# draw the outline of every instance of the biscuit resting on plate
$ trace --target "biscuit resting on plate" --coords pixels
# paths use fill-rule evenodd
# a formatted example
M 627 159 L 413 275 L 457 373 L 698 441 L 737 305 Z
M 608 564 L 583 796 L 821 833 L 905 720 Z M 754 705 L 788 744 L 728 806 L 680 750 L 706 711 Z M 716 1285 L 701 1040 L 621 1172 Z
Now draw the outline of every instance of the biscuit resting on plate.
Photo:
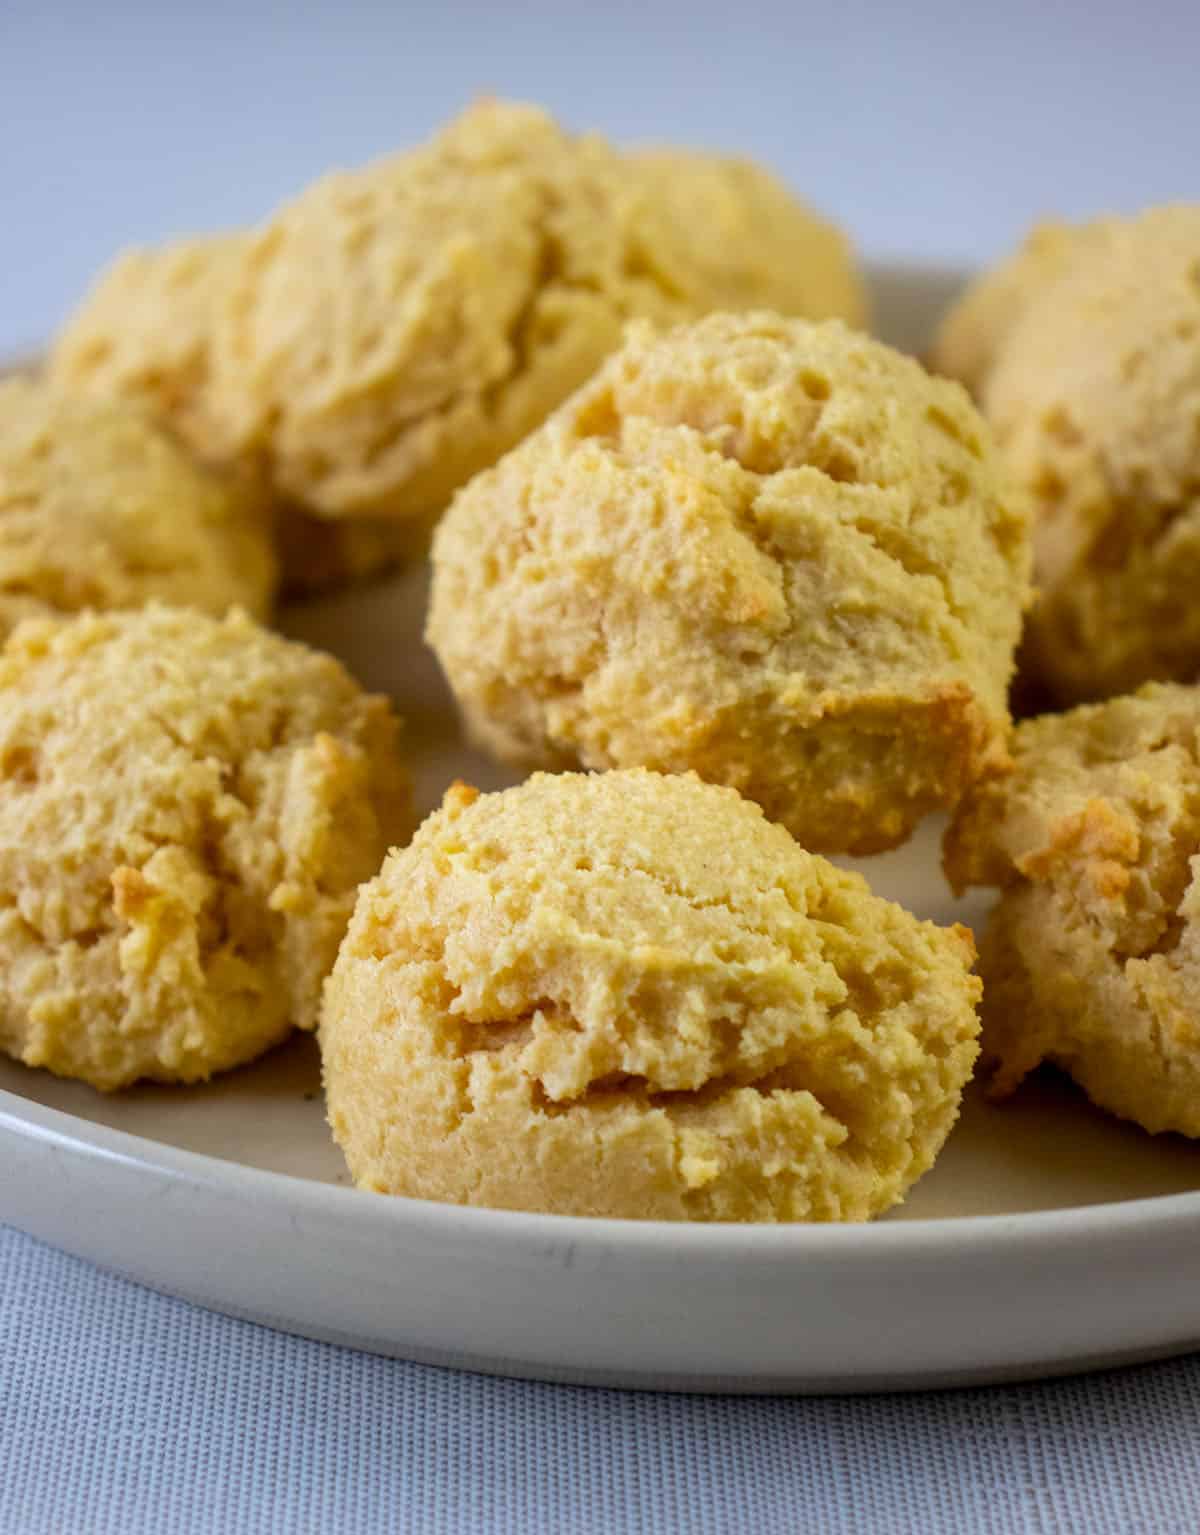
M 1200 689 L 1151 683 L 1135 695 L 1023 723 L 1015 734 L 1013 773 L 981 786 L 964 804 L 947 837 L 946 868 L 955 886 L 996 884 L 1002 893 L 981 942 L 985 1055 L 994 1063 L 993 1089 L 1006 1094 L 1044 1059 L 1065 1068 L 1098 1105 L 1149 1129 L 1200 1133 Z
M 1032 501 L 1037 603 L 1031 614 L 1027 639 L 1028 665 L 1063 704 L 1123 693 L 1148 680 L 1193 681 L 1200 673 L 1200 607 L 1194 599 L 1200 573 L 1200 204 L 1158 207 L 1131 219 L 1110 218 L 1064 236 L 1057 258 L 1029 273 L 1029 287 L 979 386 L 979 398 L 1013 474 Z
M 483 797 L 460 785 L 362 893 L 325 994 L 321 1039 L 330 1122 L 357 1184 L 367 1189 L 455 1202 L 588 1215 L 730 1221 L 863 1220 L 893 1205 L 934 1160 L 954 1122 L 977 1049 L 972 939 L 965 929 L 940 929 L 873 895 L 864 880 L 807 853 L 737 793 L 695 779 L 634 770 L 600 775 L 537 775 L 519 787 Z
M 213 343 L 221 309 L 249 244 L 249 235 L 235 232 L 128 251 L 111 264 L 56 341 L 50 360 L 51 379 L 66 392 L 133 405 L 170 431 L 195 460 L 234 472 L 243 499 L 253 498 L 269 512 L 284 590 L 292 594 L 339 585 L 383 569 L 404 551 L 412 538 L 400 538 L 394 524 L 370 518 L 330 523 L 280 499 L 269 484 L 265 463 L 248 458 L 229 461 L 219 446 L 224 440 L 214 416 L 217 396 L 212 379 Z
M 932 370 L 962 382 L 977 400 L 981 398 L 998 357 L 1027 310 L 1059 279 L 1074 266 L 1091 241 L 1104 239 L 1108 226 L 1104 220 L 1079 226 L 1050 220 L 1034 226 L 1013 253 L 968 283 L 942 320 L 928 358 Z
M 689 769 L 753 798 L 811 849 L 863 853 L 900 844 L 925 812 L 955 802 L 966 785 L 1004 754 L 1009 676 L 1029 586 L 1025 504 L 1011 492 L 983 423 L 961 388 L 836 321 L 819 325 L 760 313 L 714 316 L 662 333 L 636 326 L 622 350 L 536 433 L 458 494 L 436 534 L 429 634 L 475 738 L 502 758 L 526 765 Z
M 63 394 L 40 382 L 24 377 L 0 381 L 0 635 L 25 617 L 73 613 L 80 610 L 137 608 L 154 599 L 219 615 L 238 605 L 261 617 L 270 610 L 276 578 L 268 514 L 260 498 L 197 467 L 161 429 L 128 405 Z
M 334 659 L 264 631 L 242 614 L 218 621 L 191 611 L 154 606 L 140 612 L 27 622 L 11 636 L 0 660 L 0 1047 L 22 1061 L 111 1090 L 141 1078 L 187 1083 L 250 1059 L 298 1027 L 315 1026 L 320 992 L 353 905 L 355 890 L 407 828 L 408 789 L 395 755 L 396 723 L 385 700 L 366 695 Z
M 862 318 L 864 296 L 845 240 L 763 171 L 746 163 L 701 155 L 624 155 L 598 136 L 573 136 L 534 107 L 484 100 L 415 149 L 324 177 L 248 234 L 126 256 L 85 302 L 55 346 L 55 373 L 91 386 L 148 394 L 202 458 L 263 476 L 276 497 L 315 517 L 427 524 L 471 473 L 493 462 L 560 403 L 617 346 L 630 316 L 675 320 L 722 307 L 766 305 L 822 317 Z M 388 550 L 379 528 L 345 552 L 350 565 Z M 291 562 L 311 582 L 311 544 Z M 179 304 L 182 335 L 157 317 Z

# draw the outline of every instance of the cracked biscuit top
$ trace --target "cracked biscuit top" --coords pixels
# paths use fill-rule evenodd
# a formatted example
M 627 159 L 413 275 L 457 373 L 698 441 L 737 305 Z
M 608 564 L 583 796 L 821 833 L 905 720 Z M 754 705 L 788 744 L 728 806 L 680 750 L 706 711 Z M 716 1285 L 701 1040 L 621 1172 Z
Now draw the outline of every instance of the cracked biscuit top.
M 1200 689 L 1175 685 L 1147 685 L 1135 695 L 1023 723 L 1013 737 L 1013 772 L 979 786 L 965 801 L 946 839 L 946 867 L 954 885 L 997 884 L 1003 892 L 981 943 L 986 1053 L 997 1064 L 996 1088 L 1009 1091 L 1044 1059 L 1067 1068 L 1097 1103 L 1148 1128 L 1200 1135 L 1200 738 Z
M 460 785 L 362 893 L 326 992 L 321 1037 L 330 1121 L 357 1183 L 368 1189 L 457 1202 L 578 1214 L 712 1220 L 862 1220 L 892 1205 L 932 1162 L 954 1121 L 976 1050 L 974 948 L 965 929 L 939 929 L 872 895 L 863 879 L 810 855 L 731 790 L 636 769 L 600 775 L 539 775 L 506 792 L 482 796 Z
M 866 852 L 900 843 L 925 811 L 955 801 L 967 783 L 1004 755 L 1007 687 L 1029 582 L 1024 504 L 1010 491 L 984 425 L 959 385 L 930 378 L 916 363 L 836 322 L 817 325 L 761 313 L 715 316 L 660 334 L 645 326 L 543 428 L 459 493 L 436 534 L 429 634 L 476 738 L 507 759 L 532 765 L 690 769 L 752 797 L 811 849 Z
M 440 511 L 455 488 L 535 426 L 619 344 L 623 323 L 633 315 L 671 321 L 718 308 L 752 304 L 860 319 L 864 300 L 845 240 L 767 174 L 743 162 L 696 154 L 624 156 L 598 136 L 571 137 L 537 108 L 486 100 L 460 115 L 424 146 L 318 181 L 252 233 L 125 256 L 69 324 L 56 349 L 56 369 L 66 377 L 147 395 L 201 457 L 263 473 L 277 494 L 320 516 L 425 519 Z
M 216 614 L 240 605 L 261 618 L 269 611 L 277 579 L 267 509 L 256 495 L 205 472 L 141 413 L 125 405 L 64 394 L 35 379 L 15 378 L 0 382 L 0 636 L 27 617 L 69 614 L 84 609 L 134 609 L 153 599 Z
M 1003 344 L 980 397 L 1011 471 L 1031 498 L 1038 602 L 1031 615 L 1029 646 L 1032 664 L 1062 702 L 1071 703 L 1126 692 L 1149 680 L 1192 681 L 1200 671 L 1200 607 L 1193 598 L 1200 575 L 1200 204 L 1154 208 L 1135 218 L 1106 220 L 1079 239 L 1066 273 L 1031 297 Z
M 220 621 L 192 612 L 153 605 L 139 612 L 27 622 L 9 639 L 0 666 L 0 1047 L 25 1062 L 110 1089 L 137 1080 L 194 1081 L 255 1056 L 296 1026 L 314 1027 L 321 986 L 350 915 L 357 884 L 377 870 L 386 848 L 407 830 L 408 789 L 395 752 L 396 721 L 384 699 L 366 695 L 334 659 L 265 631 L 239 613 Z

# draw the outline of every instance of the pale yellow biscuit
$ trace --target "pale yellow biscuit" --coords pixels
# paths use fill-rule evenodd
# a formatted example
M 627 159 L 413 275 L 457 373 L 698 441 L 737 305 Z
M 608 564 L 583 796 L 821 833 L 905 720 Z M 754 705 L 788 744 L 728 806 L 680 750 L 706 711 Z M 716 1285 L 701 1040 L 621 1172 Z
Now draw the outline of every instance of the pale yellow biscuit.
M 24 623 L 0 657 L 0 1048 L 26 1062 L 112 1090 L 140 1078 L 191 1082 L 254 1057 L 296 1026 L 315 1026 L 321 988 L 363 879 L 375 872 L 387 847 L 407 830 L 408 793 L 395 753 L 396 723 L 385 700 L 366 695 L 334 659 L 272 635 L 239 613 L 221 621 L 184 610 L 153 606 L 139 612 Z
M 1024 723 L 1015 733 L 1015 771 L 980 787 L 964 804 L 947 838 L 947 870 L 955 885 L 996 884 L 1003 890 L 981 945 L 985 1053 L 995 1065 L 994 1090 L 1008 1093 L 1044 1059 L 1064 1067 L 1098 1104 L 1151 1130 L 1200 1135 L 1200 689 L 1151 683 L 1136 695 Z
M 1109 221 L 1101 220 L 1077 226 L 1049 220 L 1035 226 L 1011 255 L 970 282 L 943 319 L 930 354 L 930 366 L 939 373 L 960 380 L 978 400 L 1006 342 L 1031 304 L 1039 302 L 1049 288 L 1067 274 L 1092 242 L 1105 239 Z
M 1074 702 L 1126 691 L 1149 679 L 1192 681 L 1200 671 L 1200 606 L 1194 600 L 1200 574 L 1200 205 L 1156 208 L 1134 219 L 1108 222 L 1104 239 L 1089 241 L 1064 277 L 1028 306 L 1005 342 L 983 390 L 983 403 L 1010 468 L 1034 502 L 1035 578 L 1041 595 L 1029 621 L 1030 662 L 1062 702 Z
M 267 508 L 251 493 L 205 472 L 144 416 L 129 407 L 64 394 L 31 378 L 0 380 L 0 635 L 26 617 L 73 613 L 84 608 L 119 609 L 140 607 L 153 598 L 219 615 L 235 605 L 265 617 L 274 595 L 276 573 Z
M 648 212 L 654 219 L 656 254 L 664 280 L 690 300 L 696 311 L 767 309 L 815 320 L 837 318 L 863 329 L 868 319 L 867 296 L 846 234 L 801 202 L 779 179 L 750 159 L 662 146 L 631 153 L 626 163 L 648 178 Z
M 537 108 L 487 101 L 472 107 L 420 148 L 318 181 L 252 234 L 126 257 L 70 324 L 55 350 L 55 372 L 110 388 L 151 394 L 200 457 L 264 475 L 276 496 L 317 517 L 432 520 L 458 486 L 509 448 L 580 384 L 618 343 L 630 315 L 670 320 L 749 302 L 807 313 L 861 318 L 862 290 L 843 238 L 768 176 L 747 164 L 680 152 L 669 175 L 661 157 L 625 157 L 597 136 L 572 137 Z M 161 303 L 174 297 L 182 310 L 175 334 Z M 361 562 L 362 542 L 346 554 L 351 568 Z
M 125 250 L 98 280 L 57 337 L 48 362 L 51 379 L 68 389 L 137 404 L 170 428 L 196 457 L 212 461 L 215 429 L 211 366 L 212 337 L 217 313 L 249 242 L 247 236 L 236 233 L 174 241 L 157 248 Z
M 211 376 L 212 343 L 221 308 L 233 286 L 236 268 L 251 243 L 248 233 L 173 242 L 158 248 L 126 251 L 101 278 L 57 339 L 49 361 L 49 378 L 63 391 L 136 406 L 171 431 L 196 459 L 235 472 L 241 498 L 270 510 L 282 586 L 286 592 L 305 593 L 356 581 L 387 568 L 412 546 L 411 536 L 400 537 L 391 524 L 370 520 L 330 523 L 279 501 L 266 480 L 265 465 L 249 456 L 222 463 L 224 436 L 213 423 L 216 405 Z
M 985 427 L 959 385 L 929 378 L 915 362 L 834 322 L 819 325 L 763 314 L 714 316 L 659 336 L 644 327 L 543 428 L 458 495 L 436 534 L 429 633 L 475 738 L 502 757 L 526 765 L 690 769 L 752 797 L 811 849 L 864 852 L 899 844 L 926 811 L 952 802 L 1004 749 L 1007 686 L 1029 580 L 1024 505 L 1008 491 Z
M 636 314 L 670 320 L 721 306 L 736 287 L 718 262 L 687 259 L 684 243 L 703 244 L 704 228 L 680 231 L 653 173 L 636 173 L 599 137 L 572 138 L 539 109 L 487 101 L 471 108 L 423 148 L 319 181 L 258 233 L 228 300 L 217 336 L 218 381 L 228 454 L 262 453 L 280 490 L 323 515 L 426 517 L 439 511 L 455 488 L 534 428 L 619 342 L 623 321 Z M 778 297 L 800 294 L 799 281 L 785 274 Z M 797 255 L 792 240 L 780 239 L 781 265 Z
M 460 786 L 362 893 L 325 994 L 321 1038 L 330 1122 L 357 1184 L 378 1191 L 464 1203 L 587 1215 L 700 1220 L 863 1220 L 893 1205 L 934 1160 L 953 1124 L 977 1050 L 972 941 L 965 929 L 940 929 L 871 894 L 864 880 L 809 854 L 737 794 L 695 779 L 636 770 L 600 775 L 537 775 L 518 788 L 482 797 Z

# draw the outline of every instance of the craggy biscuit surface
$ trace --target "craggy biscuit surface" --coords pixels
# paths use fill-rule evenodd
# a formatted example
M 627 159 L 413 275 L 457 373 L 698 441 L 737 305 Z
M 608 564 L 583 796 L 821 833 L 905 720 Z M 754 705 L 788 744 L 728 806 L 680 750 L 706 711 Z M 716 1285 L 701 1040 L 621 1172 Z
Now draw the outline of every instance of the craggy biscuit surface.
M 952 1125 L 976 1054 L 974 948 L 965 929 L 940 929 L 871 894 L 864 880 L 809 854 L 731 790 L 635 769 L 601 775 L 536 775 L 518 788 L 481 797 L 460 785 L 362 893 L 325 994 L 321 1038 L 330 1122 L 357 1184 L 368 1189 L 456 1202 L 579 1214 L 706 1220 L 863 1220 L 889 1207 L 931 1165 Z
M 219 621 L 185 610 L 153 606 L 140 612 L 27 622 L 11 637 L 0 661 L 0 1047 L 22 1061 L 111 1090 L 143 1077 L 191 1082 L 254 1057 L 296 1026 L 315 1026 L 320 992 L 353 905 L 357 884 L 376 870 L 387 846 L 407 830 L 408 788 L 395 758 L 395 721 L 385 700 L 367 696 L 335 660 L 266 632 L 240 614 Z
M 256 497 L 203 471 L 143 415 L 127 406 L 68 396 L 30 378 L 0 380 L 0 633 L 8 633 L 21 619 L 95 609 L 138 608 L 153 599 L 217 614 L 239 605 L 262 617 L 269 611 L 276 578 L 267 511 Z
M 470 474 L 491 463 L 545 417 L 619 344 L 623 324 L 631 315 L 670 320 L 749 303 L 861 319 L 864 299 L 845 241 L 765 172 L 745 163 L 697 154 L 623 155 L 597 136 L 572 137 L 537 108 L 489 101 L 465 111 L 424 146 L 318 181 L 254 232 L 125 256 L 95 290 L 62 335 L 55 352 L 56 372 L 96 387 L 148 396 L 201 458 L 264 476 L 276 496 L 324 518 L 390 517 L 428 523 Z
M 1038 603 L 1030 617 L 1029 647 L 1032 664 L 1062 701 L 1075 702 L 1126 691 L 1147 680 L 1192 681 L 1200 671 L 1200 472 L 1200 205 L 1157 208 L 1135 219 L 1106 221 L 1104 238 L 1088 240 L 1065 276 L 1028 307 L 1003 346 L 981 397 L 1011 471 L 1031 496 Z
M 455 488 L 531 430 L 617 346 L 627 317 L 680 318 L 722 305 L 736 287 L 719 263 L 694 260 L 688 247 L 707 238 L 702 228 L 685 238 L 661 203 L 656 176 L 635 170 L 599 137 L 572 138 L 536 108 L 487 101 L 462 114 L 425 147 L 319 181 L 258 232 L 224 307 L 217 335 L 218 385 L 228 455 L 262 453 L 280 490 L 326 516 L 385 515 L 420 518 L 438 513 Z M 780 302 L 802 290 L 788 272 L 796 244 L 780 236 Z M 776 288 L 767 280 L 761 300 L 774 300 Z M 791 224 L 808 219 L 797 207 Z
M 1170 1130 L 1200 1136 L 1200 720 L 1200 689 L 1151 683 L 1135 695 L 1021 724 L 1014 738 L 1015 771 L 981 786 L 964 803 L 947 837 L 946 868 L 955 885 L 998 884 L 1002 892 L 981 944 L 985 1053 L 995 1064 L 994 1089 L 1007 1093 L 1044 1059 L 1064 1067 L 1098 1104 L 1153 1131 Z
M 1048 225 L 1035 229 L 1019 252 L 975 283 L 946 319 L 932 356 L 936 368 L 965 381 L 978 398 L 1012 471 L 1031 502 L 1038 602 L 1031 615 L 1025 647 L 1029 673 L 1066 704 L 1125 692 L 1148 680 L 1193 680 L 1200 672 L 1200 612 L 1191 597 L 1200 575 L 1200 270 L 1200 205 L 1156 207 L 1136 217 L 1100 219 L 1081 226 Z
M 436 534 L 429 633 L 475 737 L 505 759 L 534 765 L 690 769 L 752 797 L 811 849 L 867 852 L 901 843 L 924 812 L 953 801 L 976 775 L 1004 755 L 1007 686 L 1028 586 L 1028 544 L 1022 504 L 1008 492 L 985 427 L 958 384 L 932 379 L 915 363 L 836 322 L 817 325 L 763 314 L 714 316 L 659 336 L 644 326 L 542 429 L 459 493 Z

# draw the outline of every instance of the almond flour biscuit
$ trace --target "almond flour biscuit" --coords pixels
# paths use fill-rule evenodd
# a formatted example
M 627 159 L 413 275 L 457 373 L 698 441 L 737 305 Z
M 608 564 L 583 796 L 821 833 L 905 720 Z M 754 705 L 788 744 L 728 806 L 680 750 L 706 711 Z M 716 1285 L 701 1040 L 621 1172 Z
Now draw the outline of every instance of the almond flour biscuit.
M 599 775 L 537 775 L 517 788 L 485 796 L 457 785 L 404 852 L 394 853 L 362 893 L 326 991 L 320 1036 L 331 1127 L 361 1188 L 461 1203 L 589 1215 L 726 1221 L 863 1220 L 893 1205 L 932 1163 L 952 1126 L 977 1050 L 972 940 L 965 929 L 940 929 L 871 894 L 864 880 L 809 854 L 736 793 L 695 779 L 636 770 Z
M 192 454 L 204 461 L 215 460 L 212 373 L 212 335 L 218 311 L 248 244 L 248 236 L 236 233 L 174 241 L 158 247 L 124 251 L 99 279 L 56 339 L 48 364 L 52 380 L 66 389 L 134 403 L 171 429 Z
M 436 533 L 429 633 L 475 738 L 504 759 L 526 765 L 690 769 L 752 797 L 811 849 L 864 853 L 900 844 L 927 810 L 954 803 L 968 782 L 1004 756 L 1007 684 L 1029 583 L 1024 505 L 1009 492 L 982 422 L 958 385 L 928 377 L 916 363 L 836 322 L 818 325 L 762 314 L 713 316 L 662 335 L 638 327 L 620 352 L 542 428 L 459 494 Z
M 736 264 L 692 258 L 685 247 L 703 243 L 702 229 L 681 236 L 660 196 L 661 177 L 634 169 L 601 138 L 569 136 L 536 108 L 486 101 L 465 112 L 425 147 L 318 181 L 256 235 L 223 309 L 216 349 L 225 456 L 262 455 L 279 490 L 322 516 L 435 517 L 457 487 L 529 432 L 617 346 L 627 317 L 681 318 L 723 305 L 742 282 Z M 796 252 L 795 224 L 812 225 L 821 265 L 829 261 L 817 223 L 796 206 L 777 247 L 782 270 L 779 301 L 802 291 L 787 269 Z M 820 303 L 827 279 L 819 278 L 813 292 Z M 768 278 L 763 302 L 777 296 Z M 747 232 L 761 239 L 760 219 Z
M 315 1026 L 321 988 L 350 915 L 358 883 L 376 871 L 387 847 L 407 830 L 408 790 L 395 755 L 396 723 L 385 700 L 366 695 L 334 659 L 272 635 L 239 613 L 220 621 L 186 610 L 154 606 L 139 612 L 26 622 L 10 639 L 0 659 L 0 1048 L 24 1062 L 110 1090 L 143 1078 L 185 1083 L 249 1060 L 298 1027 Z
M 488 101 L 473 106 L 422 147 L 317 182 L 253 233 L 125 257 L 68 326 L 55 351 L 56 373 L 151 396 L 201 458 L 265 475 L 275 497 L 323 519 L 392 518 L 427 524 L 471 473 L 493 462 L 586 379 L 619 339 L 630 315 L 672 320 L 750 302 L 817 315 L 862 316 L 862 292 L 844 241 L 764 172 L 713 156 L 676 155 L 670 175 L 660 157 L 624 156 L 596 136 L 571 137 L 537 108 Z M 172 298 L 182 310 L 178 334 L 164 320 Z M 345 555 L 350 569 L 361 564 L 362 544 Z
M 929 357 L 932 370 L 962 382 L 978 400 L 1003 347 L 1030 305 L 1039 301 L 1049 288 L 1071 270 L 1089 244 L 1104 240 L 1110 222 L 1101 220 L 1078 226 L 1048 221 L 1035 226 L 1014 253 L 970 283 L 943 320 Z
M 1200 689 L 1151 683 L 1135 695 L 1027 722 L 1015 732 L 1013 773 L 980 786 L 964 803 L 947 837 L 946 870 L 956 886 L 997 884 L 1002 892 L 982 942 L 984 1049 L 996 1068 L 992 1088 L 1005 1095 L 1045 1059 L 1066 1069 L 1097 1104 L 1148 1129 L 1200 1136 Z
M 661 146 L 631 153 L 627 163 L 647 178 L 649 213 L 654 216 L 659 265 L 665 281 L 692 300 L 697 314 L 717 309 L 743 311 L 765 309 L 815 320 L 839 318 L 859 329 L 866 326 L 869 306 L 847 236 L 804 204 L 775 176 L 749 159 Z
M 295 599 L 368 580 L 389 571 L 410 558 L 423 558 L 427 551 L 428 531 L 414 523 L 382 518 L 348 518 L 335 521 L 311 515 L 291 503 L 277 503 L 275 511 L 275 546 L 280 563 L 283 591 Z
M 57 340 L 50 358 L 49 377 L 62 390 L 135 406 L 172 433 L 195 459 L 235 471 L 243 499 L 270 509 L 274 522 L 274 540 L 283 589 L 290 593 L 317 591 L 367 577 L 392 565 L 405 548 L 392 524 L 373 521 L 330 523 L 277 501 L 265 479 L 264 466 L 248 458 L 222 465 L 211 375 L 212 340 L 222 303 L 233 285 L 233 274 L 250 242 L 248 235 L 228 235 L 174 242 L 157 249 L 137 249 L 124 253 L 102 277 Z
M 1034 501 L 1035 577 L 1041 594 L 1029 622 L 1030 663 L 1061 701 L 1071 703 L 1127 691 L 1148 680 L 1193 680 L 1200 671 L 1200 608 L 1194 600 L 1200 573 L 1200 205 L 1161 207 L 1132 220 L 1110 221 L 1104 239 L 1090 241 L 1063 278 L 1029 306 L 1003 346 L 982 393 L 985 410 L 1012 471 Z
M 131 408 L 63 394 L 29 378 L 0 380 L 0 634 L 7 634 L 21 619 L 95 609 L 137 608 L 154 599 L 219 615 L 237 604 L 262 617 L 268 614 L 277 580 L 267 511 L 253 495 L 197 468 L 177 445 Z

